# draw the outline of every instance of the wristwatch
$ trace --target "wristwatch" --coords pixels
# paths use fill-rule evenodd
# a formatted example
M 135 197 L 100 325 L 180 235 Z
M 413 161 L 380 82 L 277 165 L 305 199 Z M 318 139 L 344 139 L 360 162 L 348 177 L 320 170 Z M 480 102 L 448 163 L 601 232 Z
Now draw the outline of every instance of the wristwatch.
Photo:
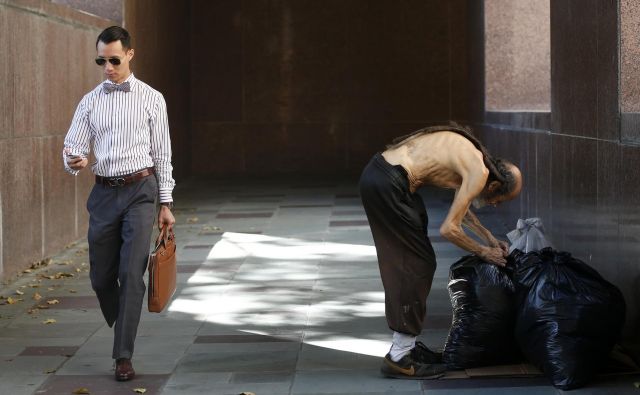
M 172 202 L 163 202 L 159 204 L 167 207 L 171 210 L 173 209 L 174 205 L 174 203 Z

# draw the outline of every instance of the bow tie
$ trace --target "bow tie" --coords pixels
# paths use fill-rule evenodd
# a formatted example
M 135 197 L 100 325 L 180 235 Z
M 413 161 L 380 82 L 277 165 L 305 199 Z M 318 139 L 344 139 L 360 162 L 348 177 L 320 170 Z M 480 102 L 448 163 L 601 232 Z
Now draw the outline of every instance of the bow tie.
M 130 84 L 127 80 L 127 82 L 123 82 L 123 83 L 118 85 L 111 83 L 106 83 L 108 82 L 103 83 L 103 88 L 105 93 L 108 94 L 112 92 L 117 90 L 125 92 L 130 92 Z

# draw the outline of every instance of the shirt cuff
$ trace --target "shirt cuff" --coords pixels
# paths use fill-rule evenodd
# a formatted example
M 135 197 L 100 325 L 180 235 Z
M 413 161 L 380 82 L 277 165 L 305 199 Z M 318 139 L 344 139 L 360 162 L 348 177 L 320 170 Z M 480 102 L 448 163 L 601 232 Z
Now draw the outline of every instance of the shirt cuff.
M 168 203 L 173 202 L 172 193 L 172 189 L 170 188 L 159 188 L 159 203 Z
M 66 162 L 64 166 L 65 171 L 75 176 L 77 176 L 79 174 L 79 170 L 74 170 L 67 166 Z

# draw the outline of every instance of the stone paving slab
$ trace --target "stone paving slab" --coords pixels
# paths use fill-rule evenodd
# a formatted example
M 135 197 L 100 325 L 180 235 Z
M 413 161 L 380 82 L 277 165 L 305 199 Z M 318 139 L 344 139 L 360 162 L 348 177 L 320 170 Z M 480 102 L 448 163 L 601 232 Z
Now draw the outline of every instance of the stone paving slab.
M 10 374 L 0 375 L 0 388 L 3 394 L 20 395 L 32 395 L 44 382 L 50 378 L 50 374 L 31 374 L 17 373 L 13 370 Z
M 545 379 L 454 379 L 422 381 L 385 379 L 379 373 L 382 358 L 389 348 L 391 335 L 384 317 L 384 296 L 372 238 L 355 184 L 294 182 L 290 184 L 268 182 L 200 184 L 186 181 L 175 190 L 178 252 L 178 287 L 171 305 L 161 314 L 148 313 L 144 304 L 133 361 L 138 375 L 132 382 L 119 383 L 114 380 L 111 353 L 113 330 L 104 323 L 88 278 L 88 255 L 86 239 L 77 241 L 0 289 L 0 349 L 0 394 L 68 394 L 80 387 L 90 388 L 91 394 L 130 394 L 136 388 L 146 388 L 146 394 L 239 394 L 247 390 L 257 395 L 456 394 L 559 394 Z M 429 230 L 438 261 L 421 340 L 434 350 L 443 348 L 451 321 L 451 306 L 447 289 L 449 266 L 466 253 L 440 237 L 437 228 L 447 212 L 451 194 L 430 191 L 424 194 L 430 218 Z M 617 378 L 597 382 L 572 394 L 638 393 L 631 383 L 640 377 Z M 480 219 L 497 234 L 504 234 L 507 229 L 488 215 L 479 212 Z M 8 296 L 16 303 L 6 304 Z
M 156 395 L 162 393 L 161 390 L 168 378 L 168 375 L 152 375 L 150 374 L 138 375 L 134 381 L 126 382 L 118 382 L 107 376 L 99 374 L 95 375 L 64 375 L 60 374 L 51 376 L 34 393 L 40 395 L 48 395 L 71 394 L 81 388 L 85 388 L 92 395 L 135 394 L 134 390 L 137 388 L 142 388 L 146 390 L 145 395 Z

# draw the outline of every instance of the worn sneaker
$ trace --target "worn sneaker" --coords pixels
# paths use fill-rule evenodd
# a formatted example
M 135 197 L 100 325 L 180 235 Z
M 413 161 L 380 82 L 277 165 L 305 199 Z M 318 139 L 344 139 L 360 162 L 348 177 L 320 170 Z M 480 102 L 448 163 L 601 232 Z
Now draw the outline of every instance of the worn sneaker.
M 431 364 L 442 364 L 442 353 L 432 351 L 428 348 L 420 341 L 416 341 L 415 346 L 410 352 L 413 359 L 422 363 Z
M 394 362 L 388 353 L 385 357 L 381 368 L 381 372 L 384 376 L 392 378 L 424 380 L 425 379 L 435 379 L 443 376 L 446 369 L 443 364 L 424 363 L 415 359 L 413 355 L 414 354 L 413 350 L 403 357 L 397 362 Z

